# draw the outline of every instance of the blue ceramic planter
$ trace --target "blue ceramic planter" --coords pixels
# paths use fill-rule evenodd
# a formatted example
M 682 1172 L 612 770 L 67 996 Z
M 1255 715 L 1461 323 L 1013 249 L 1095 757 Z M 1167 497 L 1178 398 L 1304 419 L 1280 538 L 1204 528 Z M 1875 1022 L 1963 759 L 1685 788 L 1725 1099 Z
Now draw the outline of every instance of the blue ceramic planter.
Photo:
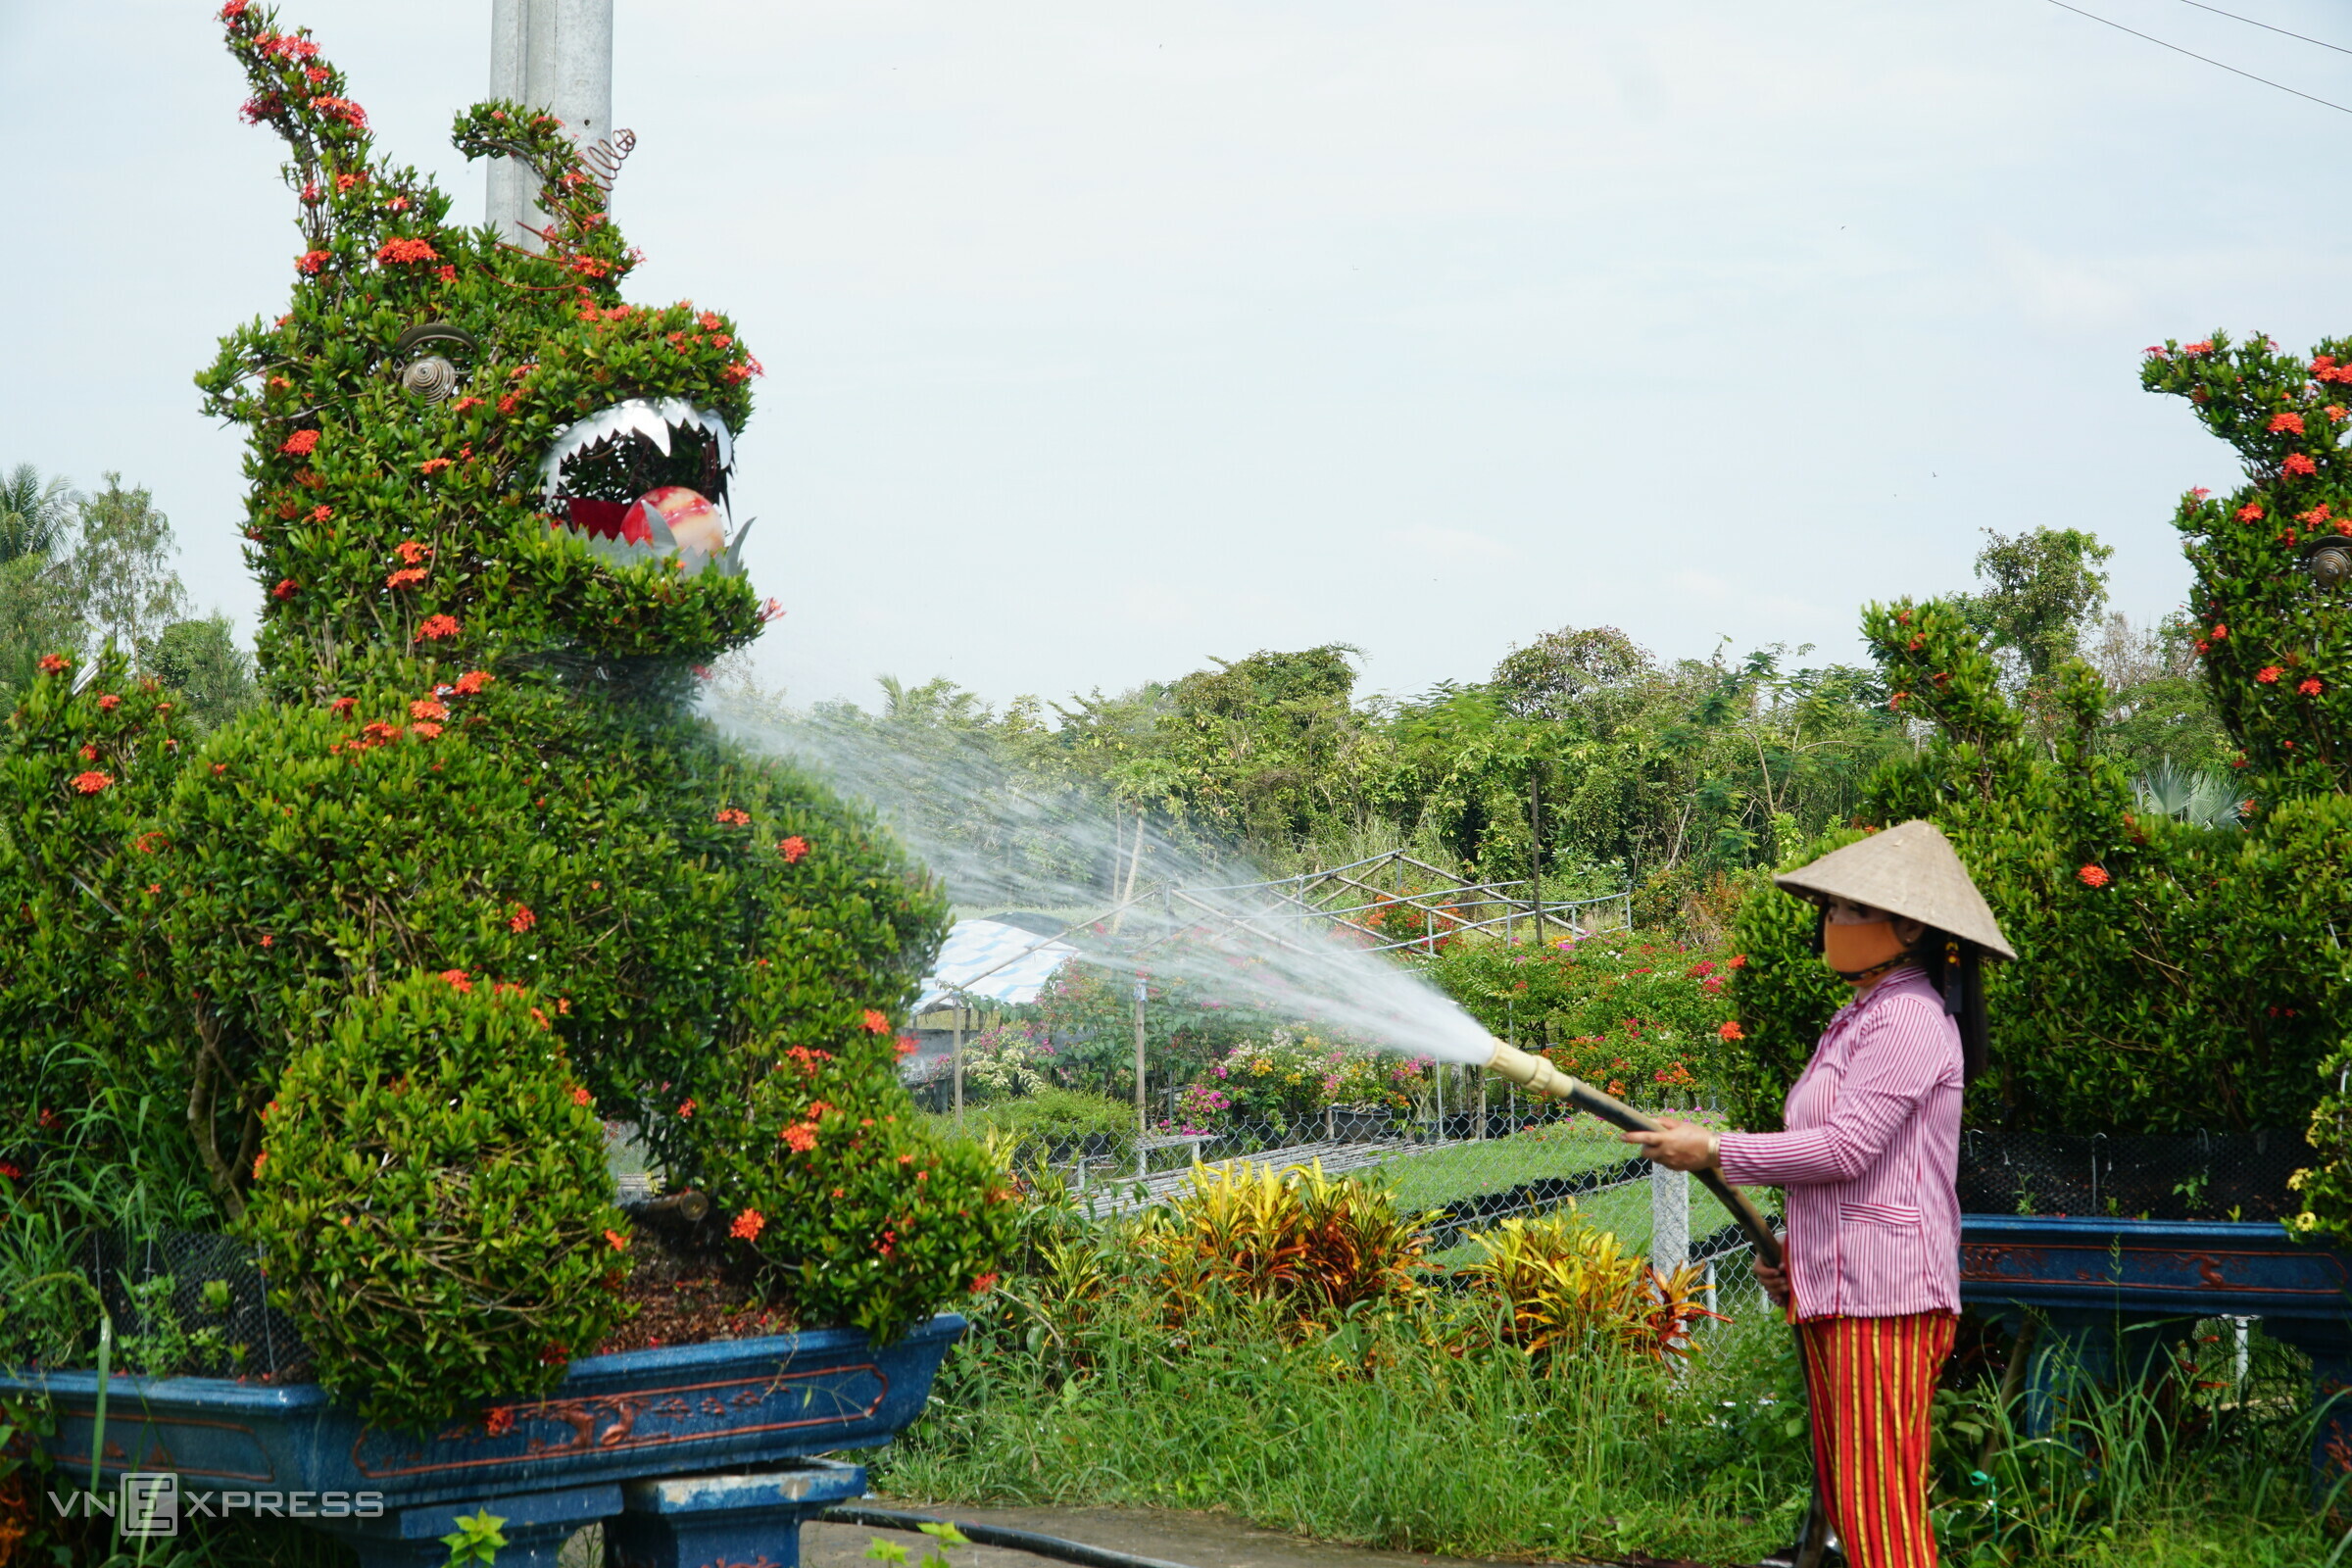
M 941 1361 L 965 1322 L 944 1313 L 883 1348 L 855 1331 L 822 1331 L 594 1357 L 575 1362 L 562 1386 L 546 1396 L 486 1405 L 476 1418 L 428 1436 L 385 1432 L 366 1425 L 314 1385 L 269 1387 L 217 1379 L 114 1377 L 110 1385 L 100 1470 L 109 1481 L 132 1472 L 175 1474 L 181 1494 L 240 1494 L 247 1511 L 262 1494 L 309 1494 L 307 1521 L 354 1539 L 369 1561 L 408 1562 L 446 1551 L 419 1532 L 447 1530 L 446 1518 L 486 1505 L 532 1539 L 501 1563 L 535 1561 L 543 1537 L 558 1542 L 581 1523 L 620 1516 L 623 1484 L 653 1479 L 768 1471 L 828 1451 L 879 1446 L 919 1417 Z M 97 1382 L 94 1372 L 0 1375 L 0 1392 L 44 1394 L 58 1421 L 50 1450 L 77 1470 L 95 1433 Z M 378 1498 L 369 1517 L 318 1517 L 319 1497 Z M 792 1562 L 786 1541 L 766 1550 L 771 1563 Z M 814 1491 L 855 1496 L 844 1492 L 839 1475 Z M 809 1486 L 794 1482 L 783 1490 L 814 1497 Z
M 2297 1346 L 2311 1357 L 2319 1398 L 2352 1385 L 2352 1260 L 2333 1249 L 2298 1242 L 2277 1223 L 2172 1222 L 2091 1217 L 2021 1217 L 1966 1213 L 1962 1226 L 1961 1296 L 1964 1302 L 2021 1325 L 2029 1311 L 2044 1324 L 2028 1373 L 2026 1420 L 2029 1430 L 2044 1434 L 2062 1420 L 2075 1384 L 2085 1378 L 2103 1382 L 2146 1373 L 2176 1335 L 2159 1326 L 2215 1317 L 2261 1318 L 2270 1337 Z M 2352 1455 L 2352 1401 L 2339 1401 L 2314 1438 L 2314 1466 L 2323 1474 Z

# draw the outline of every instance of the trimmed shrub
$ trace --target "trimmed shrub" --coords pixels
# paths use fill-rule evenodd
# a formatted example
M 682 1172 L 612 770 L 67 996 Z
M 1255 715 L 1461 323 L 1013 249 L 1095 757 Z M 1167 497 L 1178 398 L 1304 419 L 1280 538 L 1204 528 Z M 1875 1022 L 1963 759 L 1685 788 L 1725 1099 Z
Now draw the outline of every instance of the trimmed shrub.
M 625 1218 L 601 1196 L 606 1184 L 603 1131 L 541 1008 L 522 987 L 419 973 L 351 1003 L 323 1038 L 296 1054 L 270 1107 L 248 1225 L 269 1250 L 274 1298 L 293 1316 L 318 1359 L 318 1382 L 378 1425 L 424 1431 L 461 1414 L 485 1391 L 524 1396 L 554 1387 L 572 1355 L 590 1353 L 624 1314 L 616 1290 L 626 1272 Z
M 1010 1165 L 1017 1168 L 1035 1159 L 1059 1161 L 1083 1152 L 1094 1158 L 1106 1158 L 1122 1168 L 1133 1164 L 1137 1118 L 1133 1105 L 1101 1095 L 1045 1087 L 1029 1095 L 967 1105 L 960 1131 L 952 1112 L 934 1113 L 930 1123 L 940 1135 L 982 1139 L 994 1134 L 1004 1143 Z

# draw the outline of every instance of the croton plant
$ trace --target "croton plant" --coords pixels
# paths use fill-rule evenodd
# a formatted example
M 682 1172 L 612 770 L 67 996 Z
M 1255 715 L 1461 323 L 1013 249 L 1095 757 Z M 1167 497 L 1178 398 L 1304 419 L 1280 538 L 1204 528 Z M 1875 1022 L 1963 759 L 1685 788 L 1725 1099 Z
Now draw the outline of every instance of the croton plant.
M 208 409 L 248 430 L 246 551 L 266 595 L 259 655 L 270 702 L 199 741 L 179 728 L 168 696 L 109 657 L 84 669 L 55 655 L 0 741 L 0 1209 L 84 1219 L 92 1184 L 199 1172 L 193 1218 L 259 1237 L 328 1386 L 380 1421 L 416 1427 L 552 1383 L 615 1321 L 633 1245 L 602 1157 L 607 1120 L 633 1122 L 673 1181 L 708 1191 L 728 1230 L 731 1266 L 803 1320 L 893 1334 L 989 1280 L 1011 1198 L 977 1149 L 932 1140 L 896 1081 L 896 1026 L 947 920 L 939 889 L 867 815 L 794 769 L 729 748 L 691 712 L 698 665 L 756 637 L 772 613 L 745 578 L 726 492 L 760 368 L 723 313 L 621 298 L 635 257 L 608 217 L 605 191 L 561 123 L 516 102 L 480 103 L 456 119 L 458 148 L 529 166 L 548 223 L 536 249 L 449 222 L 449 199 L 414 170 L 379 157 L 364 110 L 307 31 L 235 0 L 220 19 L 250 87 L 242 118 L 283 137 L 299 236 L 286 310 L 234 330 L 200 382 Z

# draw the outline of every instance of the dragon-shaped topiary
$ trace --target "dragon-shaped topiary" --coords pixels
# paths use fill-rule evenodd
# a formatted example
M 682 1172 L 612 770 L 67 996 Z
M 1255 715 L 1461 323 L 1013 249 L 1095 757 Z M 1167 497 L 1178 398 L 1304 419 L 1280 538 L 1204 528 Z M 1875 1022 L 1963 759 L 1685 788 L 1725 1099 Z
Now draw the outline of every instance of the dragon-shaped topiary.
M 529 164 L 550 220 L 539 252 L 447 223 L 448 200 L 414 171 L 377 159 L 365 114 L 308 33 L 234 0 L 220 17 L 252 88 L 243 116 L 283 135 L 302 235 L 290 309 L 233 332 L 200 381 L 209 409 L 249 428 L 247 554 L 269 595 L 259 652 L 270 703 L 200 741 L 181 731 L 167 695 L 107 658 L 87 671 L 52 656 L 0 747 L 0 1208 L 90 1223 L 137 1199 L 177 1224 L 242 1226 L 270 1249 L 273 1287 L 309 1330 L 320 1379 L 378 1420 L 415 1427 L 550 1383 L 614 1322 L 630 1239 L 605 1177 L 599 1115 L 634 1121 L 674 1182 L 703 1186 L 731 1218 L 737 1265 L 804 1318 L 893 1334 L 989 1276 L 1010 1199 L 977 1148 L 933 1142 L 896 1082 L 894 1026 L 945 926 L 943 897 L 871 819 L 806 776 L 724 746 L 690 712 L 696 665 L 756 637 L 767 615 L 743 577 L 724 491 L 760 367 L 718 313 L 628 305 L 616 290 L 635 260 L 607 216 L 604 191 L 560 123 L 517 103 L 482 103 L 457 119 L 458 147 Z

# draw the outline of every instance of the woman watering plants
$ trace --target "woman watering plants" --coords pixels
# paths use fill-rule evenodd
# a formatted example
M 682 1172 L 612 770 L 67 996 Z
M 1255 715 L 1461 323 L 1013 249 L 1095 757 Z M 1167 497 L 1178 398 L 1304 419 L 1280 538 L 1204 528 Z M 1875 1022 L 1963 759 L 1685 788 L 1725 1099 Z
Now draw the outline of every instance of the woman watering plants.
M 1854 1568 L 1932 1568 L 1936 1555 L 1924 1501 L 1936 1377 L 1953 1346 L 1958 1299 L 1959 1208 L 1955 1184 L 1963 1088 L 1985 1064 L 1985 1019 L 1980 978 L 1980 956 L 2015 957 L 1952 848 L 1936 826 L 1916 819 L 1867 838 L 1777 879 L 1780 887 L 1818 905 L 1817 952 L 1855 994 L 1833 1017 L 1785 1102 L 1784 1133 L 1716 1133 L 1662 1117 L 1664 1131 L 1624 1135 L 1673 1170 L 1717 1170 L 1728 1183 L 1786 1188 L 1787 1266 L 1756 1272 L 1800 1330 L 1823 1504 Z

